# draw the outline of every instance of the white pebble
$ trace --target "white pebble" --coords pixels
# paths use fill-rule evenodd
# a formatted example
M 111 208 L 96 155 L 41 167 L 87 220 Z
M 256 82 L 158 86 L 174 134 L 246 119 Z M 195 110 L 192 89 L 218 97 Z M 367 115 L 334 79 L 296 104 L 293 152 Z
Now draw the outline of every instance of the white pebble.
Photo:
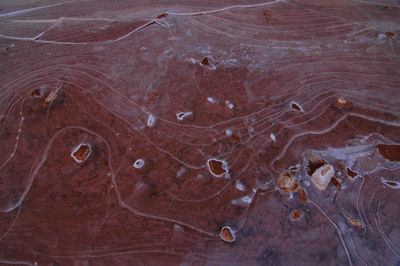
M 311 177 L 311 181 L 318 189 L 322 191 L 325 190 L 331 180 L 331 179 L 334 175 L 334 168 L 330 165 L 324 165 L 316 170 L 312 175 Z

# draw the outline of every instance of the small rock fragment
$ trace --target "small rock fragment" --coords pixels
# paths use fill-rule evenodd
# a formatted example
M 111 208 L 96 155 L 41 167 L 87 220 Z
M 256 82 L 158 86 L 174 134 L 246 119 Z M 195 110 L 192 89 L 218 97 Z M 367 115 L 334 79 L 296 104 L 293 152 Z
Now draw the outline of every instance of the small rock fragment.
M 334 177 L 332 177 L 331 182 L 332 185 L 338 188 L 341 188 L 342 186 L 340 182 Z
M 277 178 L 277 182 L 280 189 L 284 191 L 290 192 L 294 192 L 300 189 L 300 186 L 298 182 L 290 171 L 286 170 L 282 172 L 281 172 Z
M 209 159 L 207 163 L 209 170 L 214 176 L 218 177 L 222 176 L 228 172 L 228 169 L 227 164 L 225 161 L 221 161 L 216 159 Z
M 302 203 L 306 203 L 308 199 L 305 191 L 302 187 L 299 192 L 299 198 Z
M 348 100 L 342 97 L 338 97 L 340 98 L 336 98 L 333 103 L 333 106 L 339 109 L 346 108 L 350 107 L 350 105 L 348 101 L 346 101 Z
M 357 176 L 358 174 L 350 169 L 351 168 L 347 168 L 347 174 L 350 180 L 354 180 Z
M 355 227 L 359 229 L 363 229 L 364 228 L 364 224 L 359 220 L 351 217 L 349 216 L 346 217 L 346 218 L 350 224 L 351 224 Z
M 50 92 L 46 99 L 44 100 L 43 105 L 45 107 L 46 107 L 51 103 L 57 98 L 57 93 Z
M 85 143 L 82 143 L 73 149 L 71 156 L 77 163 L 81 163 L 85 162 L 91 153 L 91 147 L 90 145 Z
M 300 210 L 293 210 L 290 214 L 291 218 L 294 220 L 298 220 L 302 215 L 302 211 Z
M 234 237 L 229 227 L 225 227 L 221 229 L 220 236 L 224 241 L 228 242 L 232 242 L 234 241 Z

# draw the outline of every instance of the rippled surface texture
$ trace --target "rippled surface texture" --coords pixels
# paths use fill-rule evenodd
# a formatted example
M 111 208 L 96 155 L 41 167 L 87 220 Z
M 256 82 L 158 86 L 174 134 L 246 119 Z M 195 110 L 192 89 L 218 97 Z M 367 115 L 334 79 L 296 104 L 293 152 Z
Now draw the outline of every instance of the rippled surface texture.
M 0 220 L 0 262 L 5 264 L 38 265 L 395 265 L 400 257 L 400 147 L 400 12 L 398 2 L 338 1 L 158 1 L 72 1 L 63 3 L 50 1 L 3 1 L 0 5 Z

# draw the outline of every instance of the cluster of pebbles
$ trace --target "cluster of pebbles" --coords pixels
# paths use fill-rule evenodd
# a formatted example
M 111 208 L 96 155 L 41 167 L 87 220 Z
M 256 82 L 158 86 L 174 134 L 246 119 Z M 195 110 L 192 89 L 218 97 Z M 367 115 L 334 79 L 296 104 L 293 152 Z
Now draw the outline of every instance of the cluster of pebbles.
M 315 188 L 322 192 L 326 189 L 330 182 L 337 180 L 334 178 L 335 172 L 334 167 L 324 160 L 310 153 L 306 153 L 303 158 L 308 164 L 308 174 L 310 175 L 311 183 Z M 299 192 L 299 197 L 300 201 L 304 203 L 308 201 L 307 195 L 305 190 L 301 186 L 296 178 L 290 170 L 284 170 L 278 175 L 277 179 L 277 183 L 280 190 L 284 193 L 292 193 Z M 293 210 L 290 214 L 291 219 L 296 220 L 300 219 L 302 215 L 302 210 Z
M 317 158 L 311 154 L 306 154 L 304 158 L 314 162 L 318 160 L 319 164 L 314 164 L 316 169 L 309 169 L 312 171 L 311 178 L 311 182 L 315 187 L 321 191 L 324 191 L 334 176 L 334 168 L 324 160 Z M 300 185 L 298 181 L 294 176 L 291 171 L 285 170 L 278 175 L 277 179 L 277 183 L 279 187 L 282 191 L 293 193 L 301 189 Z

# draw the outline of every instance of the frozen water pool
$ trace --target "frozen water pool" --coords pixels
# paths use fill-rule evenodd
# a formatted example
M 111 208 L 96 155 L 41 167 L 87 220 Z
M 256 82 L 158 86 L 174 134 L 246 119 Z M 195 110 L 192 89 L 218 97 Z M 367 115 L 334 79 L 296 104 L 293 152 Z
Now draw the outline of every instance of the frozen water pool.
M 48 1 L 1 1 L 0 13 L 0 263 L 23 265 L 396 265 L 400 258 L 400 25 L 399 1 L 157 1 Z

